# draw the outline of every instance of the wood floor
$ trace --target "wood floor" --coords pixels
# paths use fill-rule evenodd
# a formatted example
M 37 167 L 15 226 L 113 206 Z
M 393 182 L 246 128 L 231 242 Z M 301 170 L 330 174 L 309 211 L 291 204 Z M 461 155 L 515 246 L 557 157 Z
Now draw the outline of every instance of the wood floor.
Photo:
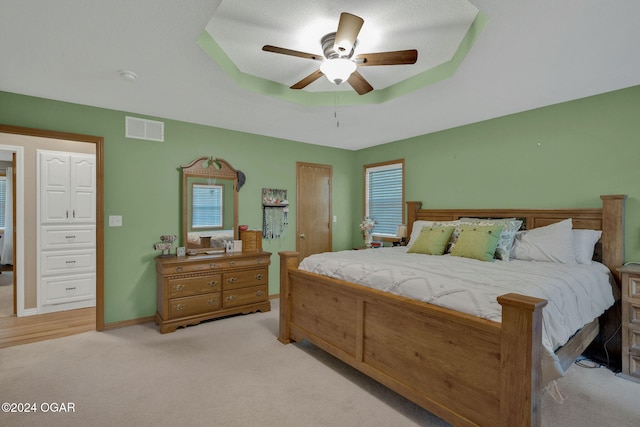
M 57 338 L 95 330 L 96 326 L 96 311 L 95 307 L 87 308 L 40 315 L 20 317 L 13 316 L 0 318 L 0 348 Z

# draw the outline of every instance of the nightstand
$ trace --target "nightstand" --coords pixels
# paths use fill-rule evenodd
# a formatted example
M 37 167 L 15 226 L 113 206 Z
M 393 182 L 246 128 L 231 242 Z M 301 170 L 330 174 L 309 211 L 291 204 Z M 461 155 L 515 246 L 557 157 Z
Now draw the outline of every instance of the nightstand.
M 636 264 L 628 264 L 617 270 L 621 273 L 622 291 L 622 371 L 621 376 L 636 382 L 640 382 L 640 265 Z

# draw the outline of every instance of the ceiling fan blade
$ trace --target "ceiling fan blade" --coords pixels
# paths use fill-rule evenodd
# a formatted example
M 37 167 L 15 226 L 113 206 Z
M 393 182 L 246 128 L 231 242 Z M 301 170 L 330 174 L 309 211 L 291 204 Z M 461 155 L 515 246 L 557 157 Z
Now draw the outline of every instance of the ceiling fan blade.
M 276 53 L 298 57 L 321 61 L 325 58 L 321 55 L 312 54 L 284 48 L 274 46 L 270 45 L 266 45 L 261 49 L 264 51 Z
M 373 88 L 356 69 L 351 75 L 347 81 L 359 95 L 363 95 L 373 90 Z
M 407 50 L 386 52 L 363 54 L 357 55 L 356 61 L 359 66 L 370 66 L 389 65 L 412 64 L 416 63 L 418 54 L 417 50 L 413 49 Z
M 335 51 L 341 54 L 348 54 L 354 46 L 361 28 L 364 22 L 363 19 L 355 15 L 344 12 L 341 14 L 335 38 L 334 47 Z
M 301 89 L 312 83 L 318 79 L 323 76 L 323 73 L 318 69 L 290 87 L 292 89 Z

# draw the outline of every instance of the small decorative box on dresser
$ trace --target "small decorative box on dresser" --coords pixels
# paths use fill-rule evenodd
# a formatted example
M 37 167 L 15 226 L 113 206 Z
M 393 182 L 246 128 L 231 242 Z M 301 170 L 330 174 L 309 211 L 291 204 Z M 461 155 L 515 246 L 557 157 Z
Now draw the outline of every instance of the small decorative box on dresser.
M 640 382 L 640 265 L 630 264 L 620 268 L 622 287 L 622 375 L 636 382 Z
M 242 245 L 243 251 L 262 250 L 262 230 L 241 230 L 240 233 L 240 240 L 242 241 Z
M 154 320 L 159 326 L 162 333 L 174 332 L 177 327 L 197 324 L 202 321 L 240 313 L 244 314 L 260 311 L 270 311 L 270 302 L 268 298 L 268 272 L 271 252 L 255 251 L 179 257 L 175 256 L 160 256 L 156 258 L 157 284 L 157 312 Z

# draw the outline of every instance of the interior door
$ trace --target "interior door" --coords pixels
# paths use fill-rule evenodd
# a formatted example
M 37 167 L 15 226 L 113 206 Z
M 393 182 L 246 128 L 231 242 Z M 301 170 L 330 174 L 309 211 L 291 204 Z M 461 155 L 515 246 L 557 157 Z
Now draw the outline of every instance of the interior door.
M 331 194 L 332 172 L 332 166 L 297 162 L 296 187 L 297 202 L 296 207 L 296 249 L 300 255 L 300 259 L 312 254 L 331 251 L 332 247 Z
M 12 224 L 13 234 L 11 235 L 14 251 L 15 253 L 17 241 L 16 236 L 16 226 L 17 228 L 16 219 L 16 176 L 17 178 L 16 168 L 17 164 L 16 159 L 16 154 L 14 151 L 12 154 L 12 189 L 11 187 L 13 204 L 12 205 Z M 15 256 L 13 258 L 13 301 L 13 315 L 17 315 L 17 260 Z

